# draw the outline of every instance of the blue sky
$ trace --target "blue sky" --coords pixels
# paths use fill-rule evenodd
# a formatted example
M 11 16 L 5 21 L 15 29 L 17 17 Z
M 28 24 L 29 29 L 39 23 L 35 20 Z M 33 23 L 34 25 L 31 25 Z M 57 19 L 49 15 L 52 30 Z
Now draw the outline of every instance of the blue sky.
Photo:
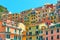
M 20 13 L 22 11 L 27 10 L 33 8 L 41 7 L 42 6 L 46 3 L 55 4 L 57 3 L 57 0 L 0 0 L 0 5 L 2 5 L 6 7 L 10 12 L 15 13 L 15 12 Z

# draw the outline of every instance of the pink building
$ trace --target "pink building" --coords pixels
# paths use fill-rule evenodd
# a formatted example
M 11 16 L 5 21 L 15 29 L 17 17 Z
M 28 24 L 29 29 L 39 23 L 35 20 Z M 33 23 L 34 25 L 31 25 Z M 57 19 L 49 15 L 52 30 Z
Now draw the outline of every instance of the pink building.
M 60 40 L 60 24 L 55 24 L 57 25 L 52 26 L 47 30 L 44 31 L 45 37 L 44 35 L 45 40 Z

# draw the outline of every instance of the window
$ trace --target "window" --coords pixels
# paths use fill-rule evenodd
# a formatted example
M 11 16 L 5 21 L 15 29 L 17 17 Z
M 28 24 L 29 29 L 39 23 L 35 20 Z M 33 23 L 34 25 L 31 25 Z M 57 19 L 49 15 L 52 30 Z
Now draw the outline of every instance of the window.
M 50 18 L 47 19 L 50 20 Z
M 59 33 L 59 29 L 57 29 L 57 33 Z
M 55 28 L 55 26 L 51 26 L 50 28 Z
M 41 30 L 40 29 L 39 34 L 42 34 L 44 32 Z
M 37 24 L 36 29 L 38 29 L 38 25 Z
M 60 24 L 58 24 L 55 26 L 59 28 L 60 26 Z
M 10 38 L 10 35 L 8 34 L 7 33 L 6 38 Z
M 19 33 L 20 35 L 20 31 L 19 29 Z
M 16 15 L 18 15 L 17 13 Z
M 26 35 L 28 35 L 28 32 L 26 32 Z
M 37 32 L 36 30 L 36 34 L 39 34 L 38 30 Z
M 7 27 L 7 32 L 9 32 L 9 27 Z
M 32 40 L 32 37 L 30 37 L 29 40 Z
M 34 14 L 34 16 L 35 16 L 35 15 Z
M 53 16 L 51 16 L 51 20 L 53 20 Z
M 48 40 L 48 37 L 46 37 L 46 40 Z
M 48 15 L 46 14 L 45 14 L 46 16 Z
M 16 30 L 15 28 L 15 32 L 16 34 Z
M 33 21 L 33 18 L 32 19 Z
M 53 30 L 51 30 L 51 34 L 53 34 Z
M 32 32 L 29 32 L 29 35 L 32 35 Z
M 39 40 L 43 40 L 43 36 L 39 36 Z
M 29 30 L 31 30 L 31 27 L 29 27 Z
M 54 22 L 55 23 L 56 23 L 55 19 Z
M 38 36 L 35 38 L 38 39 Z
M 57 35 L 57 39 L 59 39 L 59 35 Z
M 53 36 L 51 36 L 51 40 L 53 40 Z
M 54 16 L 54 19 L 56 19 L 56 16 Z
M 30 14 L 27 15 L 30 16 Z
M 21 37 L 19 35 L 18 40 L 21 40 Z
M 14 36 L 14 40 L 17 40 L 17 36 Z
M 48 31 L 46 31 L 46 35 L 48 35 Z
M 16 18 L 17 18 L 17 17 L 16 16 Z
M 39 21 L 40 22 L 41 22 L 40 18 Z
M 35 20 L 35 17 L 34 18 Z

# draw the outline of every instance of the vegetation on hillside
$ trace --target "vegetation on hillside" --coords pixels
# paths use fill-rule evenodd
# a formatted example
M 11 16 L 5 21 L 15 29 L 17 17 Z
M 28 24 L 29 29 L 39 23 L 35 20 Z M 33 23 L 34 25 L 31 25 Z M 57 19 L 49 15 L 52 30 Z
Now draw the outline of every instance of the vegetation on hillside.
M 0 6 L 0 12 L 8 12 L 7 8 L 1 5 Z

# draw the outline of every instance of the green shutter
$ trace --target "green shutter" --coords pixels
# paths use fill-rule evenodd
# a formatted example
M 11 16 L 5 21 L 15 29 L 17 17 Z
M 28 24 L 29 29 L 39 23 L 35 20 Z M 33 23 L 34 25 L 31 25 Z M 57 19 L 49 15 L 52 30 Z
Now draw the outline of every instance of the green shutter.
M 10 40 L 10 35 L 8 34 L 7 33 L 6 38 L 9 38 Z
M 7 32 L 9 32 L 9 27 L 7 27 Z

